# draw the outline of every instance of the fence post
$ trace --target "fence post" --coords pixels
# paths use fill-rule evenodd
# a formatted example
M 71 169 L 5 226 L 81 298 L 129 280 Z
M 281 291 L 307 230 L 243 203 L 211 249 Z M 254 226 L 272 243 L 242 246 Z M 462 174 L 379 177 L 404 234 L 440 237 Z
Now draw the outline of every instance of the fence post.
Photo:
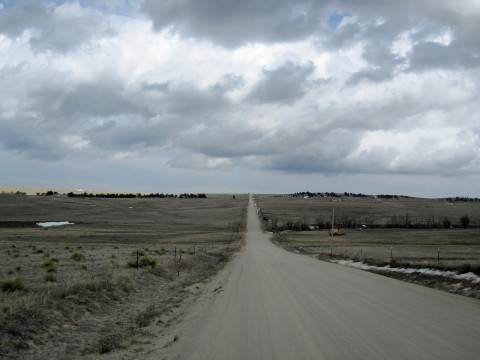
M 390 258 L 391 256 L 391 260 L 393 260 L 393 248 L 392 246 L 390 250 L 392 251 L 390 251 L 391 255 Z
M 440 261 L 440 250 L 438 247 L 437 252 L 437 262 L 439 265 Z
M 174 254 L 176 260 L 176 256 L 177 250 L 176 245 L 174 249 Z
M 193 253 L 195 256 L 195 244 L 193 247 Z
M 139 252 L 137 248 L 136 256 L 137 270 L 139 267 Z

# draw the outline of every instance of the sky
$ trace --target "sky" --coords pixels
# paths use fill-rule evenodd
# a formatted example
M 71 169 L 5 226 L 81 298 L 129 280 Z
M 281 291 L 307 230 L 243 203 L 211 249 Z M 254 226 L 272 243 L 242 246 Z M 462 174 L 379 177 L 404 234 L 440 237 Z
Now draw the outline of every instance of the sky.
M 59 1 L 0 0 L 0 186 L 100 189 L 140 192 L 215 192 L 291 193 L 296 191 L 394 194 L 427 197 L 461 196 L 480 197 L 480 1 L 387 0 L 164 0 L 160 1 L 98 0 Z

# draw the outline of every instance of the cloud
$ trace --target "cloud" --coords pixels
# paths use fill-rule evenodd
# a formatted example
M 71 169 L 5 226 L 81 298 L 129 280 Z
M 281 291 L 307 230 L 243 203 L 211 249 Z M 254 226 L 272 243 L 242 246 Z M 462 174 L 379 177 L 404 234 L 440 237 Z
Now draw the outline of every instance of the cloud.
M 170 90 L 170 84 L 169 82 L 157 83 L 151 83 L 145 82 L 141 84 L 141 85 L 142 90 L 153 91 L 157 91 L 163 93 L 168 93 Z
M 142 3 L 119 0 L 105 1 L 66 1 L 56 2 L 24 0 L 6 3 L 0 11 L 0 151 L 4 159 L 10 155 L 23 164 L 34 162 L 49 164 L 72 161 L 88 169 L 90 161 L 115 166 L 118 172 L 161 167 L 164 174 L 216 172 L 231 179 L 253 172 L 263 181 L 269 176 L 302 181 L 323 175 L 356 178 L 363 176 L 460 176 L 464 179 L 480 172 L 480 160 L 478 118 L 480 114 L 479 8 L 475 1 L 465 1 L 455 6 L 434 0 L 393 2 L 375 1 L 250 1 L 238 2 L 218 0 L 194 1 L 146 1 Z
M 219 0 L 206 0 L 201 2 L 190 0 L 181 2 L 170 0 L 160 2 L 151 0 L 145 0 L 142 9 L 152 20 L 156 30 L 168 29 L 184 36 L 205 39 L 211 39 L 220 44 L 227 47 L 238 47 L 250 42 L 263 41 L 267 42 L 284 41 L 293 41 L 304 38 L 320 27 L 318 16 L 319 3 L 307 1 L 290 1 L 286 0 L 276 1 L 271 0 L 263 1 L 249 0 L 238 2 Z
M 20 0 L 15 2 L 14 6 L 3 9 L 0 13 L 0 31 L 10 37 L 14 38 L 19 36 L 26 32 L 28 35 L 31 47 L 36 51 L 52 50 L 58 52 L 66 52 L 71 51 L 94 37 L 108 36 L 113 34 L 107 23 L 105 23 L 99 13 L 95 10 L 83 8 L 76 2 L 66 2 L 57 6 L 38 1 L 30 0 Z
M 227 73 L 222 76 L 216 83 L 210 86 L 210 89 L 214 92 L 218 93 L 223 94 L 236 90 L 244 86 L 245 82 L 242 76 L 231 73 Z
M 164 130 L 161 125 L 152 125 L 147 123 L 143 117 L 133 116 L 125 116 L 120 118 L 118 117 L 109 121 L 105 119 L 103 123 L 91 127 L 85 131 L 85 137 L 90 145 L 99 149 L 103 149 L 108 152 L 123 152 L 127 153 L 138 149 L 152 147 L 161 147 L 166 141 L 168 134 Z
M 277 68 L 270 70 L 263 69 L 261 77 L 250 93 L 248 97 L 250 101 L 264 103 L 276 103 L 291 104 L 305 95 L 307 88 L 307 77 L 312 74 L 316 67 L 311 62 L 305 65 L 298 65 L 288 61 Z
M 480 54 L 471 52 L 453 44 L 451 48 L 435 42 L 424 42 L 413 46 L 410 58 L 410 65 L 409 70 L 414 71 L 421 71 L 437 69 L 452 69 L 457 68 L 464 69 L 472 67 L 480 67 Z

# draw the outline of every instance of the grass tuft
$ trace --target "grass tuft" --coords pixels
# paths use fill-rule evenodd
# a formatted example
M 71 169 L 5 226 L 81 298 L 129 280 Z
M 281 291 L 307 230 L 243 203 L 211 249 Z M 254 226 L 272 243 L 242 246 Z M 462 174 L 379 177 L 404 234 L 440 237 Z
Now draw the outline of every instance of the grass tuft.
M 76 261 L 81 261 L 85 260 L 85 255 L 84 255 L 81 253 L 76 252 L 71 255 L 71 258 Z
M 17 278 L 4 280 L 0 282 L 0 286 L 3 292 L 11 292 L 20 290 L 24 289 L 24 279 L 19 277 L 15 277 Z
M 145 310 L 141 312 L 135 317 L 135 321 L 136 325 L 140 328 L 145 327 L 151 324 L 154 319 L 159 315 L 160 315 L 160 311 L 156 309 L 157 308 L 153 305 L 149 305 Z
M 147 256 L 144 256 L 138 259 L 138 267 L 141 268 L 148 267 L 155 268 L 156 264 L 156 260 L 151 258 Z M 128 261 L 127 266 L 127 267 L 132 268 L 136 268 L 137 266 L 137 258 L 133 258 Z
M 51 273 L 46 273 L 48 274 L 45 274 L 44 278 L 45 282 L 56 282 L 57 280 L 56 276 L 55 275 Z
M 113 333 L 102 337 L 99 341 L 98 344 L 98 352 L 101 354 L 106 354 L 112 351 L 121 347 L 121 344 L 123 337 L 121 334 Z

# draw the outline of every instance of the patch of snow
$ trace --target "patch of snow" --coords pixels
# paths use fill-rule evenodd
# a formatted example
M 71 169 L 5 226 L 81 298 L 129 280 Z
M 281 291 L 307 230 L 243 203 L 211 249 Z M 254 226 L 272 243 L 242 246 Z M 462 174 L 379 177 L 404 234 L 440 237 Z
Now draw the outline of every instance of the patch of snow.
M 45 228 L 50 227 L 67 225 L 71 225 L 75 224 L 72 222 L 64 221 L 60 221 L 58 222 L 40 222 L 36 223 L 37 226 Z
M 357 262 L 349 260 L 332 260 L 331 262 L 337 263 L 341 265 L 347 266 L 363 270 L 378 270 L 394 272 L 403 273 L 409 274 L 416 273 L 427 275 L 431 275 L 440 276 L 462 280 L 466 280 L 470 281 L 474 283 L 480 283 L 480 276 L 477 275 L 471 272 L 462 274 L 458 274 L 457 272 L 449 271 L 444 271 L 435 269 L 427 268 L 393 268 L 388 265 L 381 267 L 373 266 L 366 264 L 362 262 Z

